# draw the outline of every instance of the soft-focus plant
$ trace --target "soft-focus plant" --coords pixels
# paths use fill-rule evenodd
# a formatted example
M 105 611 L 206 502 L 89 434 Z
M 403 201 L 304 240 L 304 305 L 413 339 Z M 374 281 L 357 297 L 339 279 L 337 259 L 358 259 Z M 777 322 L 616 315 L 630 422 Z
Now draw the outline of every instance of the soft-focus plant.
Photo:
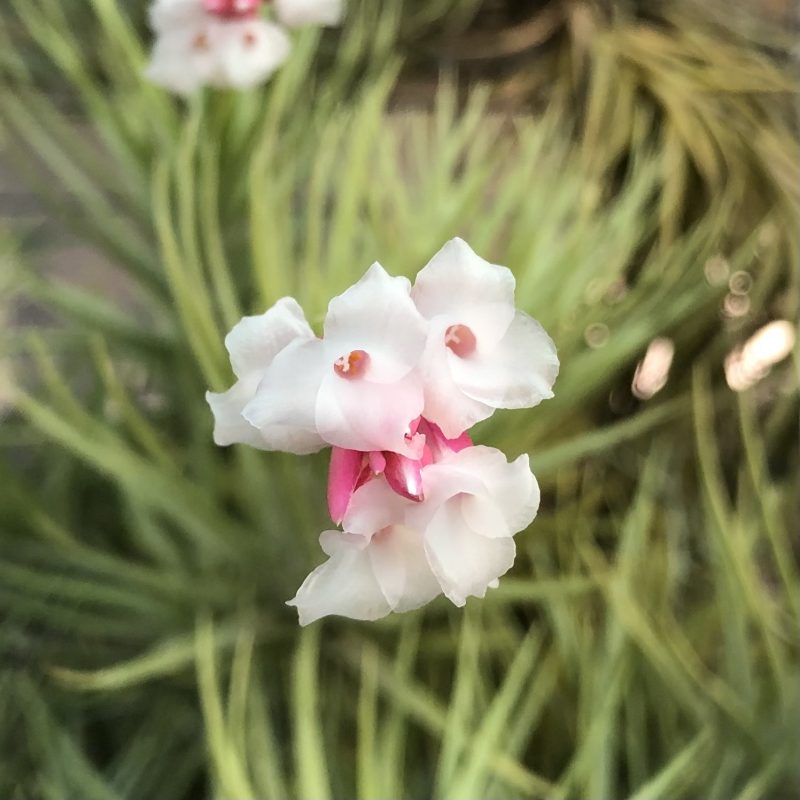
M 269 85 L 248 94 L 205 93 L 184 104 L 143 79 L 149 44 L 140 34 L 144 4 L 13 0 L 0 10 L 0 122 L 4 155 L 35 187 L 52 214 L 108 260 L 103 287 L 42 269 L 58 250 L 47 227 L 23 224 L 2 239 L 3 300 L 14 327 L 6 325 L 0 363 L 13 365 L 13 389 L 0 388 L 0 794 L 14 798 L 400 798 L 780 798 L 797 786 L 798 647 L 797 364 L 784 364 L 754 389 L 736 396 L 724 385 L 724 355 L 767 316 L 797 319 L 795 205 L 790 193 L 773 189 L 788 176 L 785 154 L 787 129 L 760 92 L 786 80 L 766 54 L 711 27 L 699 33 L 666 27 L 653 47 L 647 30 L 603 37 L 610 65 L 642 58 L 679 84 L 688 68 L 708 97 L 662 87 L 690 128 L 654 124 L 652 98 L 600 71 L 575 109 L 562 99 L 540 114 L 496 112 L 490 88 L 440 83 L 432 109 L 396 106 L 403 25 L 466 25 L 477 4 L 439 1 L 440 16 L 397 3 L 351 3 L 341 32 L 302 31 L 291 57 Z M 536 526 L 518 538 L 520 558 L 499 588 L 459 612 L 439 599 L 426 610 L 366 625 L 337 619 L 299 631 L 286 601 L 317 558 L 315 535 L 324 525 L 325 459 L 215 448 L 204 390 L 223 391 L 232 381 L 222 337 L 244 313 L 259 313 L 281 296 L 296 296 L 317 326 L 328 302 L 377 258 L 394 274 L 413 275 L 446 240 L 457 235 L 517 276 L 517 302 L 554 336 L 562 365 L 554 399 L 533 411 L 498 412 L 474 437 L 530 459 L 544 495 Z M 656 337 L 671 339 L 675 354 L 666 386 L 649 400 L 637 400 L 628 391 L 636 364 Z M 694 159 L 708 192 L 697 204 L 688 153 L 721 128 L 709 104 L 724 97 L 726 119 L 742 133 Z M 715 81 L 731 79 L 740 53 L 763 67 L 758 87 L 725 94 Z M 610 112 L 603 99 L 626 86 L 629 114 Z M 655 71 L 637 68 L 624 74 L 649 81 Z M 748 313 L 724 300 L 747 295 Z M 728 279 L 748 275 L 746 292 Z

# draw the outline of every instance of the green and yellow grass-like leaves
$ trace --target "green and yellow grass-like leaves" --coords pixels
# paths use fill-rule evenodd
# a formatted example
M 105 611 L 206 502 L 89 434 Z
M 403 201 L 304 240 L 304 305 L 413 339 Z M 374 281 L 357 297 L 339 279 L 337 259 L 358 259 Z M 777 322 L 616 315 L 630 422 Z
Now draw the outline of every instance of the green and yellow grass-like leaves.
M 545 113 L 498 113 L 488 87 L 470 86 L 464 97 L 444 80 L 432 109 L 398 108 L 392 101 L 400 70 L 402 33 L 451 13 L 468 20 L 475 4 L 444 1 L 430 19 L 419 8 L 355 3 L 342 34 L 301 33 L 290 62 L 265 89 L 247 94 L 208 93 L 183 106 L 142 81 L 141 9 L 108 0 L 71 5 L 53 0 L 14 0 L 0 11 L 0 123 L 5 156 L 37 187 L 54 215 L 107 259 L 112 292 L 41 270 L 53 247 L 48 229 L 18 226 L 3 237 L 3 295 L 17 310 L 0 355 L 14 373 L 13 391 L 0 390 L 0 414 L 0 796 L 14 798 L 289 800 L 432 798 L 455 800 L 538 798 L 752 800 L 788 797 L 797 786 L 798 648 L 797 364 L 785 364 L 753 391 L 736 396 L 723 384 L 722 357 L 746 332 L 772 314 L 797 319 L 795 201 L 786 179 L 793 139 L 765 96 L 787 88 L 772 58 L 712 27 L 700 32 L 720 44 L 713 52 L 685 30 L 612 29 L 598 38 L 584 104 L 569 105 L 563 90 Z M 412 274 L 454 234 L 517 275 L 519 304 L 554 334 L 563 366 L 554 399 L 528 412 L 497 415 L 479 429 L 479 440 L 530 455 L 545 497 L 537 522 L 518 538 L 519 561 L 497 590 L 459 612 L 440 600 L 426 610 L 368 625 L 334 619 L 301 632 L 284 602 L 319 557 L 315 537 L 325 526 L 323 459 L 215 448 L 203 393 L 232 381 L 221 339 L 235 320 L 293 293 L 319 323 L 327 301 L 378 259 L 392 272 Z M 636 362 L 656 335 L 673 338 L 677 355 L 665 390 L 641 404 L 628 391 Z M 723 288 L 709 283 L 703 266 L 718 257 L 752 276 L 751 316 L 738 325 L 719 319 Z M 758 85 L 743 85 L 738 60 L 760 68 Z M 27 325 L 22 305 L 48 311 L 47 324 Z M 42 91 L 42 81 L 68 90 L 65 103 Z M 686 92 L 687 83 L 708 86 L 708 97 Z

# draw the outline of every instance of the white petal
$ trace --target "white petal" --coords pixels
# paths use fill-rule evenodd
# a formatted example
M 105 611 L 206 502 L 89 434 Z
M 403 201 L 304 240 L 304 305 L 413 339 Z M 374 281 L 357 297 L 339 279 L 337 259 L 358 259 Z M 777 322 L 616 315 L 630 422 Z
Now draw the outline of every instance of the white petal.
M 479 473 L 472 473 L 463 469 L 452 469 L 443 461 L 425 466 L 422 471 L 422 480 L 425 498 L 422 502 L 406 501 L 403 518 L 406 525 L 417 530 L 425 531 L 433 518 L 452 498 L 477 496 L 484 499 L 487 495 L 487 489 Z
M 503 453 L 497 449 L 481 446 L 473 446 L 451 454 L 443 461 L 426 469 L 434 473 L 434 478 L 423 476 L 428 483 L 450 481 L 456 484 L 469 476 L 479 476 L 485 492 L 476 492 L 492 502 L 503 515 L 508 530 L 512 535 L 526 528 L 535 518 L 540 503 L 540 493 L 537 481 L 530 469 L 528 454 L 523 454 L 509 464 Z M 492 534 L 477 527 L 472 527 L 487 536 Z M 463 473 L 464 477 L 459 477 L 459 473 Z
M 468 325 L 476 337 L 479 348 L 491 347 L 503 337 L 514 316 L 514 301 L 515 279 L 509 268 L 489 263 L 475 254 L 466 242 L 457 238 L 448 242 L 417 275 L 412 294 L 418 309 L 427 320 L 441 315 L 451 324 Z
M 383 531 L 372 539 L 367 547 L 374 573 L 383 594 L 393 611 L 402 612 L 418 608 L 429 602 L 441 593 L 440 586 L 428 563 L 421 533 L 405 526 L 397 525 Z
M 287 35 L 280 27 L 262 20 L 247 20 L 243 21 L 221 23 L 218 55 L 220 68 L 217 84 L 221 86 L 242 89 L 250 88 L 264 81 L 288 58 L 291 48 L 291 43 Z
M 414 457 L 414 443 L 406 438 L 411 422 L 421 414 L 424 402 L 420 376 L 415 371 L 392 384 L 374 383 L 365 378 L 347 379 L 336 374 L 326 361 L 323 367 L 325 371 L 318 396 L 315 416 L 316 428 L 322 438 L 330 444 L 349 449 L 365 451 L 387 450 Z
M 254 396 L 258 385 L 258 376 L 254 373 L 248 378 L 239 380 L 227 391 L 223 393 L 206 392 L 206 399 L 214 416 L 214 441 L 217 445 L 224 446 L 238 443 L 247 444 L 262 449 L 266 449 L 266 445 L 259 431 L 242 416 L 242 411 Z
M 351 499 L 342 523 L 343 528 L 348 532 L 369 538 L 382 529 L 404 521 L 406 510 L 416 503 L 394 492 L 383 478 L 377 478 L 367 482 L 356 490 Z
M 151 7 L 149 13 L 151 27 L 155 31 L 161 33 L 168 29 L 177 29 L 204 23 L 207 19 L 207 14 L 202 3 L 197 0 L 156 0 Z
M 355 350 L 364 350 L 370 355 L 370 361 L 366 376 L 371 381 L 384 383 L 398 380 L 415 367 L 422 353 L 427 337 L 427 326 L 410 297 L 410 284 L 406 278 L 389 276 L 376 262 L 357 283 L 330 302 L 324 326 L 326 345 L 331 363 Z
M 326 615 L 338 615 L 363 620 L 375 620 L 388 614 L 391 609 L 374 575 L 371 561 L 362 537 L 352 536 L 334 531 L 329 531 L 322 534 L 320 541 L 330 558 L 310 574 L 303 583 L 295 596 L 287 605 L 298 607 L 300 625 L 306 625 Z
M 275 6 L 278 17 L 283 24 L 292 27 L 306 25 L 335 26 L 339 24 L 343 15 L 343 0 L 275 0 Z
M 505 516 L 502 509 L 491 499 L 484 495 L 463 495 L 460 499 L 463 518 L 471 530 L 488 538 L 506 538 L 511 536 L 512 532 L 507 525 Z
M 330 556 L 334 556 L 341 552 L 347 551 L 354 548 L 360 550 L 364 550 L 368 543 L 361 537 L 355 537 L 348 533 L 343 533 L 338 530 L 328 530 L 320 534 L 319 541 L 321 548 L 326 555 Z
M 494 413 L 494 408 L 467 396 L 454 381 L 450 366 L 450 352 L 444 344 L 444 331 L 448 323 L 438 321 L 431 324 L 431 332 L 421 362 L 421 370 L 424 377 L 425 402 L 423 415 L 427 419 L 437 424 L 447 438 L 456 438 L 478 422 L 488 418 Z
M 406 521 L 410 526 L 422 529 L 426 527 L 432 516 L 450 499 L 458 495 L 471 495 L 486 496 L 488 491 L 479 471 L 449 465 L 449 458 L 424 467 L 422 471 L 422 480 L 425 496 L 424 502 L 411 504 L 406 511 Z
M 489 538 L 472 530 L 465 521 L 462 509 L 462 497 L 454 497 L 442 506 L 430 521 L 424 533 L 425 548 L 431 568 L 438 579 L 444 593 L 455 605 L 463 605 L 468 596 L 483 597 L 489 585 L 510 569 L 514 561 L 516 550 L 513 538 Z
M 543 400 L 553 396 L 552 387 L 559 372 L 559 362 L 554 343 L 538 322 L 522 312 L 517 312 L 505 336 L 491 352 L 477 352 L 468 358 L 459 358 L 451 354 L 449 361 L 454 381 L 469 398 L 496 408 L 522 408 L 535 406 Z
M 294 298 L 286 297 L 279 300 L 263 314 L 255 316 L 246 316 L 235 325 L 225 338 L 225 345 L 229 353 L 234 373 L 240 378 L 252 371 L 262 371 L 266 369 L 277 354 L 294 339 L 312 339 L 314 335 L 306 320 L 302 309 Z
M 530 525 L 537 515 L 540 503 L 540 491 L 538 483 L 530 468 L 528 454 L 523 454 L 506 466 L 494 472 L 487 469 L 483 471 L 483 478 L 495 503 L 503 511 L 508 527 L 512 534 L 522 531 Z
M 217 70 L 217 63 L 213 27 L 204 23 L 187 27 L 169 28 L 159 35 L 154 45 L 150 62 L 145 73 L 149 80 L 178 94 L 187 95 L 213 81 Z M 197 47 L 195 43 L 199 37 L 205 37 L 206 44 L 202 47 Z
M 268 449 L 304 454 L 315 452 L 325 446 L 325 441 L 317 431 L 315 421 L 315 407 L 321 381 L 324 362 L 324 353 L 321 340 L 315 339 L 293 341 L 277 355 L 265 372 L 255 396 L 244 408 L 242 416 L 259 430 Z

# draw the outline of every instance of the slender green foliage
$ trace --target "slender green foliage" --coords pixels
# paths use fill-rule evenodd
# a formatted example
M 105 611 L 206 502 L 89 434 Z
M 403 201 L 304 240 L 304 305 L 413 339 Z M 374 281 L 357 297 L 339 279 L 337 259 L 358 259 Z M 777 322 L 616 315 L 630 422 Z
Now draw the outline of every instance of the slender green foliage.
M 431 108 L 397 104 L 411 34 L 459 34 L 479 10 L 475 1 L 355 3 L 342 32 L 301 31 L 289 62 L 268 85 L 252 93 L 208 92 L 183 103 L 144 82 L 143 3 L 12 0 L 0 10 L 0 145 L 55 217 L 105 258 L 104 292 L 43 268 L 56 248 L 48 232 L 18 228 L 2 235 L 0 313 L 16 319 L 0 346 L 0 369 L 13 373 L 0 392 L 0 796 L 14 798 L 288 800 L 434 798 L 438 800 L 782 798 L 798 785 L 800 575 L 797 562 L 798 362 L 781 364 L 756 388 L 736 396 L 723 382 L 722 358 L 769 315 L 796 320 L 799 302 L 791 146 L 770 99 L 792 86 L 764 51 L 695 15 L 696 28 L 636 26 L 621 12 L 559 71 L 547 110 L 498 112 L 492 87 L 441 78 Z M 553 333 L 562 363 L 555 399 L 527 412 L 499 413 L 477 429 L 477 440 L 530 455 L 545 498 L 534 526 L 517 537 L 518 563 L 485 600 L 455 610 L 441 598 L 423 610 L 366 625 L 336 618 L 301 631 L 285 602 L 320 556 L 315 537 L 325 528 L 325 460 L 214 447 L 204 392 L 232 382 L 222 337 L 238 318 L 293 293 L 318 326 L 328 301 L 378 259 L 393 273 L 412 275 L 454 234 L 516 273 L 518 303 Z M 634 368 L 654 337 L 670 337 L 677 351 L 666 388 L 641 402 L 629 392 Z M 709 278 L 708 263 L 750 275 L 750 316 L 721 319 L 728 286 Z M 582 103 L 568 104 L 581 59 L 590 64 Z M 43 88 L 66 90 L 72 114 Z M 536 86 L 536 66 L 518 72 Z

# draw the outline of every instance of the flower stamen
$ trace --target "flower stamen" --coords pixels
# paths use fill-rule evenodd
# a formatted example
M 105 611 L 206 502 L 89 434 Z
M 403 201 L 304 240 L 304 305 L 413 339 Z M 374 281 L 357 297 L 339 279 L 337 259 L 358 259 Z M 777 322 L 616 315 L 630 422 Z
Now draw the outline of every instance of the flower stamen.
M 369 363 L 370 358 L 368 353 L 363 350 L 355 350 L 350 352 L 347 356 L 340 356 L 334 363 L 334 371 L 341 377 L 348 379 L 353 379 L 362 377 Z
M 456 324 L 448 327 L 445 332 L 444 343 L 457 357 L 465 358 L 471 355 L 476 349 L 477 344 L 475 335 L 468 326 L 461 324 Z
M 210 45 L 209 39 L 207 33 L 199 33 L 193 38 L 192 45 L 193 49 L 203 51 L 208 50 Z

